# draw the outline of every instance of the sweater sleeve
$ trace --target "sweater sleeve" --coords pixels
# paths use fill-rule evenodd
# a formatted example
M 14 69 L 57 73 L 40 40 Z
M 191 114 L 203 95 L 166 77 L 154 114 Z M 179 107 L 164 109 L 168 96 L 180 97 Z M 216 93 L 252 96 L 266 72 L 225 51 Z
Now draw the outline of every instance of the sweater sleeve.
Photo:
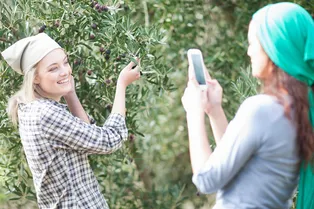
M 243 102 L 243 103 L 240 107 L 234 119 L 229 124 L 221 141 L 209 158 L 202 169 L 199 172 L 194 174 L 192 180 L 201 193 L 212 193 L 222 188 L 244 167 L 248 160 L 252 157 L 259 147 L 263 136 L 263 130 L 265 130 L 267 123 L 267 118 L 264 117 L 263 111 L 268 108 L 268 104 L 262 104 L 259 97 L 252 97 Z
M 95 125 L 86 123 L 65 110 L 54 106 L 48 106 L 42 110 L 40 122 L 42 132 L 45 137 L 53 147 L 61 149 L 70 149 L 91 154 L 107 154 L 113 152 L 121 147 L 123 143 L 127 138 L 128 132 L 124 117 L 118 114 L 111 114 L 108 118 L 103 126 L 99 127 Z

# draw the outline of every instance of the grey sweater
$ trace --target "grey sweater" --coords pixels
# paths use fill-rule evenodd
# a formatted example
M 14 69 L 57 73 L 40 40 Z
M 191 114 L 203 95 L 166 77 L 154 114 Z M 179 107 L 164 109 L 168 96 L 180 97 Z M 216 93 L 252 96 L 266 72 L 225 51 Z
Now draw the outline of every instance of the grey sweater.
M 285 117 L 283 106 L 278 103 L 274 96 L 263 95 L 258 95 L 249 98 L 242 103 L 234 119 L 230 122 L 224 135 L 220 142 L 200 172 L 194 175 L 192 179 L 197 188 L 203 193 L 212 193 L 217 192 L 216 203 L 213 209 L 236 209 L 263 208 L 289 209 L 292 203 L 291 199 L 298 183 L 299 160 L 296 138 L 296 128 L 292 121 Z

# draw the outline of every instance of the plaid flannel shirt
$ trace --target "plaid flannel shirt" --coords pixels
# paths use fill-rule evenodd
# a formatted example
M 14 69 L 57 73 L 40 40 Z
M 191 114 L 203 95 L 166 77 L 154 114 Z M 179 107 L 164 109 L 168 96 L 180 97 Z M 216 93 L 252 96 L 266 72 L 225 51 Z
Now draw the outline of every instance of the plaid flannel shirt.
M 28 163 L 33 176 L 39 208 L 52 209 L 58 208 L 67 209 L 105 209 L 109 208 L 103 196 L 100 191 L 98 183 L 89 164 L 88 157 L 89 154 L 108 154 L 118 149 L 127 138 L 127 130 L 124 117 L 118 114 L 111 114 L 102 127 L 86 123 L 68 112 L 65 105 L 49 99 L 40 99 L 28 104 L 19 104 L 18 114 L 19 118 L 19 130 L 21 139 Z

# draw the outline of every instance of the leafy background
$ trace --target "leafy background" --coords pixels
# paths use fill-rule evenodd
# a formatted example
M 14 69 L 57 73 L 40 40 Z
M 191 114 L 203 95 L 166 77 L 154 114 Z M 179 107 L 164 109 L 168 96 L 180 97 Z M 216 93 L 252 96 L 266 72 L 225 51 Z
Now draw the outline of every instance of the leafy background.
M 205 63 L 211 76 L 217 79 L 224 89 L 223 105 L 229 120 L 232 118 L 239 105 L 245 98 L 258 92 L 258 82 L 250 76 L 249 60 L 246 55 L 248 24 L 253 13 L 265 5 L 279 1 L 237 0 L 145 0 L 123 1 L 57 0 L 5 0 L 0 2 L 0 47 L 1 51 L 19 39 L 44 31 L 61 44 L 69 54 L 78 95 L 86 111 L 96 119 L 98 125 L 102 124 L 110 112 L 113 100 L 116 80 L 120 70 L 136 56 L 141 56 L 142 79 L 127 89 L 127 123 L 129 130 L 129 140 L 122 149 L 111 155 L 90 156 L 90 162 L 101 186 L 102 191 L 111 208 L 117 209 L 148 208 L 164 209 L 169 208 L 211 208 L 214 203 L 214 195 L 199 195 L 191 180 L 192 174 L 189 159 L 188 144 L 185 114 L 180 101 L 187 81 L 187 62 L 186 53 L 189 48 L 198 48 L 202 50 Z M 0 67 L 0 208 L 37 208 L 31 174 L 26 162 L 17 129 L 9 122 L 6 112 L 7 100 L 20 86 L 23 78 L 15 73 L 1 60 Z M 314 4 L 310 1 L 296 1 L 314 15 Z M 209 138 L 214 146 L 212 133 Z

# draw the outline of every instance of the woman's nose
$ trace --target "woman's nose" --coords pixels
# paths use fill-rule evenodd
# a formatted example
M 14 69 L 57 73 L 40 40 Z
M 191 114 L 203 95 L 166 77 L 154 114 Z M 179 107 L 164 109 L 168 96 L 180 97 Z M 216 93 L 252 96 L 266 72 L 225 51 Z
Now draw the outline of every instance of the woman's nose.
M 60 76 L 64 77 L 62 76 L 68 76 L 70 72 L 69 71 L 67 68 L 62 68 L 61 73 L 60 71 Z

